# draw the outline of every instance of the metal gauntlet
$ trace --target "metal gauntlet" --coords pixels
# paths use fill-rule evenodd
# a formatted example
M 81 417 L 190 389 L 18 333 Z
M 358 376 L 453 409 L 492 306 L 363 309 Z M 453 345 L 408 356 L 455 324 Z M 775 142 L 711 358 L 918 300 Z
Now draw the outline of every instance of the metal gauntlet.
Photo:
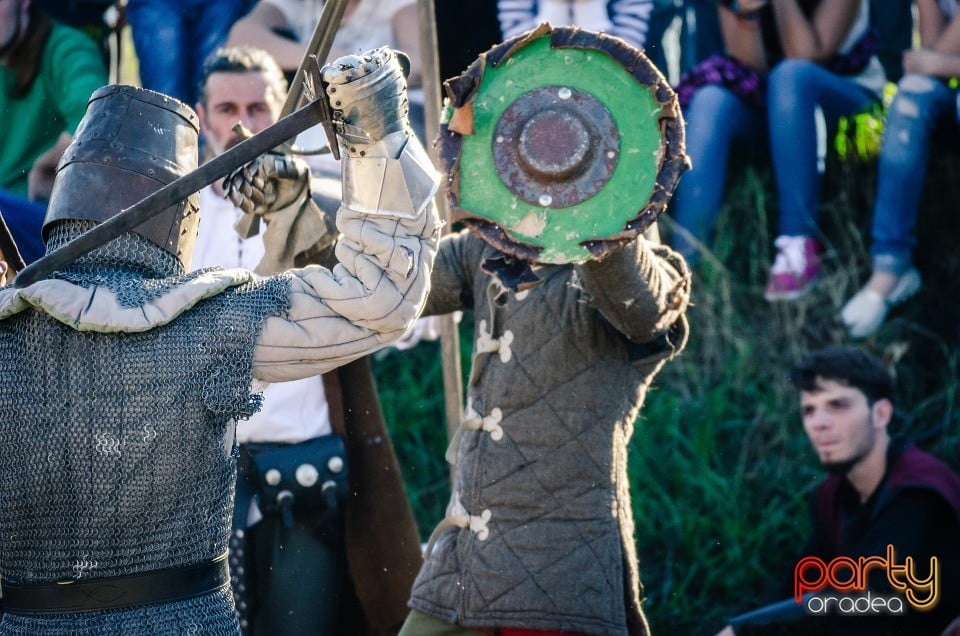
M 403 54 L 384 47 L 358 55 L 344 56 L 322 70 L 322 79 L 335 114 L 336 125 L 344 156 L 342 163 L 342 204 L 344 208 L 370 215 L 417 218 L 433 197 L 438 187 L 440 177 L 426 152 L 408 125 L 408 107 L 405 77 L 409 62 Z
M 309 189 L 310 171 L 306 163 L 299 159 L 277 153 L 267 153 L 230 173 L 224 180 L 224 195 L 236 206 L 246 213 L 260 215 L 284 208 L 298 201 Z
M 386 47 L 382 47 L 359 54 L 343 56 L 321 70 L 321 78 L 334 114 L 336 130 L 346 156 L 357 156 L 363 153 L 364 147 L 381 140 L 391 133 L 406 130 L 408 126 L 408 107 L 406 85 L 406 71 L 409 67 L 409 61 L 405 55 Z

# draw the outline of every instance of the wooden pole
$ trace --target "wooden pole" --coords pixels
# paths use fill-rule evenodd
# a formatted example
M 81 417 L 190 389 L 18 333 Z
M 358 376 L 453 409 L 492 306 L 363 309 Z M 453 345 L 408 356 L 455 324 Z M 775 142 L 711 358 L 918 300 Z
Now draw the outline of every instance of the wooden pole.
M 433 141 L 439 130 L 441 104 L 441 86 L 434 0 L 418 0 L 418 21 L 420 29 L 420 39 L 425 115 L 426 145 L 434 164 L 439 167 L 440 163 Z M 453 314 L 441 316 L 441 348 L 446 421 L 448 440 L 452 438 L 460 423 L 463 410 L 461 368 L 458 330 Z M 435 199 L 445 234 L 450 228 L 450 216 L 445 194 L 441 188 Z

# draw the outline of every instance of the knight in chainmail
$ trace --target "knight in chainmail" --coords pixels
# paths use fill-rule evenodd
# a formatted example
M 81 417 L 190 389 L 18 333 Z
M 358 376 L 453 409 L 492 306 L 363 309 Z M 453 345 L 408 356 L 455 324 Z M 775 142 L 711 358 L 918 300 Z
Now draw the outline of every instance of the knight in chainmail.
M 244 270 L 209 269 L 188 273 L 199 212 L 192 197 L 33 285 L 0 289 L 0 474 L 0 567 L 4 608 L 0 635 L 201 634 L 215 636 L 239 633 L 226 564 L 236 466 L 233 419 L 247 417 L 258 408 L 257 386 L 324 373 L 399 338 L 416 318 L 428 291 L 437 222 L 431 199 L 439 178 L 405 121 L 403 71 L 393 51 L 382 49 L 342 59 L 323 69 L 323 82 L 335 88 L 343 154 L 344 197 L 338 216 L 337 265 L 331 270 L 314 265 L 264 278 Z M 74 141 L 61 163 L 43 232 L 49 253 L 196 166 L 197 117 L 189 108 L 166 96 L 127 86 L 108 86 L 94 93 Z

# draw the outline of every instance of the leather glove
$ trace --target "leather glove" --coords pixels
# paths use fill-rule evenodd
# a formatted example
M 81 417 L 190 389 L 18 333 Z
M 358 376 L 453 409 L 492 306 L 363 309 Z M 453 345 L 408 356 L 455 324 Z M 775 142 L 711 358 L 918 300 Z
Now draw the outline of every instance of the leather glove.
M 277 153 L 267 153 L 228 174 L 223 181 L 224 196 L 236 206 L 248 214 L 262 215 L 288 206 L 300 199 L 309 190 L 310 172 L 308 165 L 302 160 Z
M 359 54 L 344 56 L 321 69 L 321 78 L 334 113 L 338 136 L 347 156 L 361 156 L 364 147 L 379 141 L 391 133 L 408 128 L 408 105 L 406 87 L 406 76 L 409 71 L 409 60 L 406 55 L 386 47 L 382 47 Z

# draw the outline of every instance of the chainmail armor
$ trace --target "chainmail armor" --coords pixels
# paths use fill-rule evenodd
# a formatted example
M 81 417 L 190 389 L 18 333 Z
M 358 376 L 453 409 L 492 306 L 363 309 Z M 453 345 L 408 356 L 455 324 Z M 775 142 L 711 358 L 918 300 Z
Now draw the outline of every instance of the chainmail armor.
M 201 302 L 166 325 L 141 333 L 105 333 L 78 331 L 41 311 L 22 311 L 0 322 L 0 494 L 0 573 L 4 580 L 31 583 L 110 577 L 212 560 L 227 551 L 236 467 L 229 419 L 247 417 L 259 408 L 258 397 L 250 394 L 254 348 L 265 319 L 288 311 L 289 276 L 280 275 L 234 287 Z M 107 613 L 36 618 L 6 615 L 0 625 L 0 634 L 235 634 L 237 630 L 229 589 L 181 602 Z M 119 293 L 129 306 L 161 294 L 188 279 L 173 256 L 132 233 L 109 243 L 55 275 L 83 286 L 100 285 Z M 85 229 L 87 222 L 65 222 L 52 233 L 50 249 Z
M 118 300 L 123 307 L 137 306 L 162 295 L 174 287 L 195 277 L 197 272 L 185 276 L 182 266 L 173 255 L 163 250 L 159 250 L 149 241 L 133 233 L 125 233 L 119 237 L 79 258 L 68 267 L 53 274 L 51 278 L 63 279 L 81 286 L 103 286 L 118 294 Z M 51 229 L 47 242 L 47 250 L 52 251 L 64 245 L 86 231 L 96 226 L 97 222 L 81 220 L 68 220 L 59 222 Z M 130 273 L 141 274 L 141 277 L 131 278 Z

